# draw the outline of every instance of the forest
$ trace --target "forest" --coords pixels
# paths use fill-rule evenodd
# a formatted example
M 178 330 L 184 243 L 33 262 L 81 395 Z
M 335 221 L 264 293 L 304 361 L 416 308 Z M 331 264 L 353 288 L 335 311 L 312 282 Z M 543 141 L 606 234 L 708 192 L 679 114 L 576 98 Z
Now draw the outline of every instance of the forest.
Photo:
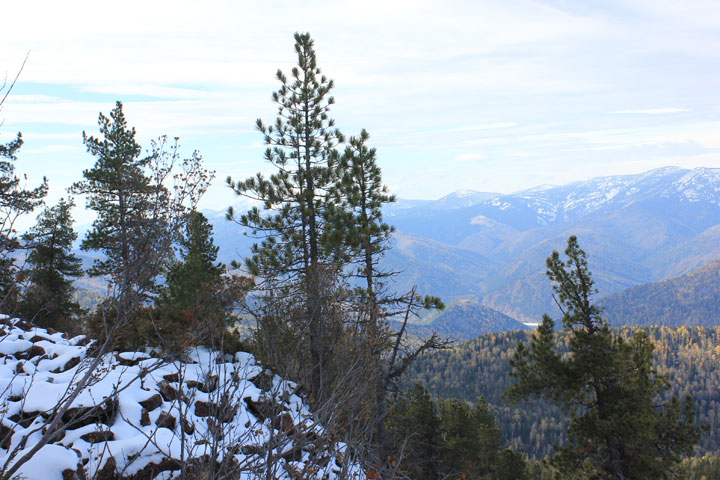
M 272 93 L 278 116 L 270 122 L 257 119 L 256 128 L 267 148 L 263 157 L 273 173 L 224 180 L 230 190 L 258 205 L 244 212 L 227 209 L 227 219 L 248 229 L 256 241 L 248 255 L 227 266 L 219 262 L 211 224 L 196 207 L 216 174 L 206 169 L 199 151 L 184 155 L 174 138 L 162 135 L 143 149 L 118 100 L 111 112 L 98 115 L 98 133 L 82 132 L 83 147 L 97 160 L 55 205 L 45 205 L 49 180 L 28 189 L 13 164 L 21 152 L 22 134 L 0 148 L 0 311 L 21 321 L 7 323 L 6 338 L 14 327 L 88 336 L 90 352 L 57 404 L 43 411 L 17 411 L 0 430 L 0 480 L 11 480 L 44 446 L 60 441 L 73 426 L 106 423 L 123 390 L 119 385 L 103 400 L 106 410 L 81 410 L 74 402 L 106 373 L 105 358 L 118 350 L 160 359 L 165 366 L 191 360 L 188 352 L 201 347 L 228 356 L 250 352 L 266 370 L 250 380 L 272 389 L 274 373 L 298 386 L 282 402 L 300 393 L 320 427 L 305 431 L 273 398 L 243 399 L 271 434 L 266 444 L 248 446 L 217 426 L 233 420 L 237 407 L 225 393 L 194 412 L 215 419 L 209 428 L 215 455 L 168 459 L 147 478 L 272 478 L 280 464 L 293 478 L 322 478 L 335 460 L 334 478 L 410 478 L 417 479 L 594 478 L 670 478 L 684 473 L 717 472 L 717 460 L 700 456 L 720 454 L 718 411 L 720 329 L 697 327 L 611 328 L 592 301 L 593 283 L 584 252 L 572 235 L 564 254 L 548 252 L 547 273 L 563 313 L 560 326 L 546 315 L 537 332 L 489 333 L 456 347 L 436 332 L 409 327 L 421 313 L 442 311 L 446 306 L 433 292 L 393 291 L 391 279 L 403 273 L 381 269 L 379 261 L 390 248 L 394 228 L 383 219 L 382 207 L 396 200 L 383 181 L 368 131 L 346 138 L 330 116 L 334 83 L 320 71 L 310 34 L 295 34 L 297 65 L 287 74 L 277 71 L 278 90 Z M 79 248 L 96 256 L 86 271 L 72 248 L 77 239 L 71 214 L 79 197 L 96 217 Z M 43 359 L 37 351 L 3 353 L 5 362 L 16 362 L 2 397 L 6 403 L 22 403 L 11 382 Z M 210 375 L 185 382 L 204 392 L 227 391 L 240 377 Z M 73 281 L 86 275 L 107 282 L 106 295 L 92 299 L 77 295 Z M 132 478 L 109 462 L 93 473 L 71 473 L 77 478 Z M 183 403 L 182 392 L 167 390 L 169 382 L 182 382 L 176 374 L 166 374 L 156 401 Z M 191 427 L 166 417 L 156 425 L 185 439 Z M 18 217 L 39 212 L 36 224 L 22 235 L 15 230 Z M 255 324 L 250 337 L 241 335 L 235 325 L 240 317 Z M 131 367 L 136 358 L 120 357 Z M 140 383 L 148 372 L 138 369 Z M 103 432 L 97 444 L 111 437 Z

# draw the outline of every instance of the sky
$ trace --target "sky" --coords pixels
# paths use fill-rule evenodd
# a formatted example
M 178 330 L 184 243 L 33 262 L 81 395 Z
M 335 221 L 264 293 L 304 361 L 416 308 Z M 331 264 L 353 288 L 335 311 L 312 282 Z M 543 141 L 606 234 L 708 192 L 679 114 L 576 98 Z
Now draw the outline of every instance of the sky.
M 200 207 L 221 210 L 237 200 L 223 182 L 227 175 L 239 180 L 268 169 L 262 158 L 262 137 L 254 128 L 256 118 L 272 123 L 276 112 L 270 94 L 280 86 L 274 76 L 278 68 L 288 73 L 295 61 L 293 32 L 309 32 L 315 41 L 319 67 L 335 82 L 333 117 L 346 136 L 357 135 L 364 127 L 370 134 L 386 184 L 401 198 L 434 199 L 460 189 L 508 193 L 542 184 L 562 184 L 598 176 L 635 173 L 670 165 L 688 168 L 720 166 L 720 1 L 635 0 L 583 1 L 572 0 L 418 1 L 277 1 L 267 2 L 196 0 L 99 2 L 27 0 L 3 4 L 3 40 L 0 44 L 0 69 L 11 82 L 27 55 L 27 62 L 0 113 L 0 141 L 7 142 L 20 130 L 25 142 L 15 166 L 33 186 L 45 174 L 50 181 L 49 203 L 58 199 L 95 161 L 82 144 L 82 132 L 98 135 L 97 114 L 109 112 L 118 99 L 144 147 L 160 135 L 179 138 L 185 156 L 197 149 L 217 178 Z

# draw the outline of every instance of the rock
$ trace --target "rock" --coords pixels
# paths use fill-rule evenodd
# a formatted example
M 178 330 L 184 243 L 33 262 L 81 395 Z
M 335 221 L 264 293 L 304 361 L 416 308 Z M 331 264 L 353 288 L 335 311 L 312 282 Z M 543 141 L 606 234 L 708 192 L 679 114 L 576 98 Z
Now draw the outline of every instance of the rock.
M 218 385 L 218 376 L 208 376 L 204 382 L 199 384 L 197 388 L 204 393 L 210 393 L 216 390 Z
M 167 382 L 179 382 L 179 375 L 178 373 L 174 373 L 172 374 L 168 374 L 163 376 L 163 379 Z
M 117 473 L 117 469 L 116 462 L 114 457 L 109 457 L 102 468 L 98 471 L 96 475 L 95 480 L 119 480 L 119 477 Z
M 141 414 L 140 425 L 143 426 L 148 426 L 152 423 L 149 416 L 149 412 L 145 409 L 143 409 Z
M 34 345 L 30 348 L 22 352 L 17 352 L 14 356 L 19 360 L 27 360 L 35 357 L 44 355 L 46 352 L 44 348 L 38 345 Z
M 35 412 L 26 412 L 22 411 L 7 418 L 20 425 L 24 428 L 28 428 L 37 418 L 46 418 L 46 413 L 37 411 Z
M 167 412 L 161 413 L 156 422 L 157 428 L 167 428 L 173 431 L 177 422 L 176 418 Z
M 257 388 L 263 391 L 269 391 L 273 386 L 273 374 L 267 370 L 263 370 L 261 373 L 254 377 L 249 379 Z
M 67 469 L 62 472 L 62 476 L 63 480 L 86 480 L 87 478 L 85 474 L 83 466 L 79 463 L 76 470 L 71 469 Z
M 285 434 L 289 436 L 295 434 L 295 427 L 293 419 L 290 413 L 284 412 L 277 417 L 272 420 L 273 429 L 274 428 L 281 431 Z
M 164 458 L 158 463 L 150 463 L 133 475 L 126 478 L 134 480 L 152 480 L 156 478 L 166 478 L 159 475 L 163 472 L 175 470 L 179 470 L 182 468 L 182 464 L 177 460 L 170 458 Z M 199 477 L 187 477 L 190 478 L 201 478 Z
M 195 388 L 199 390 L 204 391 L 205 387 L 202 382 L 201 382 L 194 380 L 189 380 L 185 382 L 185 385 L 189 388 Z
M 236 412 L 236 408 L 229 405 L 219 406 L 217 404 L 209 402 L 198 401 L 195 405 L 195 415 L 199 417 L 213 417 L 222 422 L 226 423 L 232 421 Z
M 33 325 L 28 322 L 20 320 L 13 325 L 16 327 L 26 332 L 27 332 L 31 331 L 34 327 Z
M 267 400 L 260 400 L 256 402 L 249 397 L 246 397 L 243 399 L 247 406 L 248 411 L 261 421 L 263 421 L 277 413 L 281 409 L 277 408 L 274 408 L 274 402 Z
M 166 382 L 159 382 L 158 386 L 161 395 L 165 401 L 171 402 L 178 399 L 179 395 L 177 390 Z
M 108 399 L 99 405 L 91 407 L 80 407 L 68 409 L 62 418 L 63 422 L 68 425 L 68 429 L 75 429 L 80 427 L 97 423 L 101 423 L 112 427 L 118 408 L 118 401 Z
M 188 435 L 192 435 L 195 431 L 195 428 L 194 424 L 185 418 L 183 418 L 181 422 L 182 426 L 183 432 Z
M 0 424 L 0 448 L 6 449 L 10 448 L 12 437 L 14 433 L 13 429 L 3 424 Z
M 138 402 L 144 409 L 148 411 L 152 411 L 161 406 L 163 402 L 163 398 L 160 394 L 156 394 L 145 400 Z
M 61 367 L 59 367 L 51 372 L 52 373 L 63 373 L 80 364 L 82 358 L 78 357 L 74 357 L 69 360 Z
M 107 430 L 98 431 L 90 432 L 81 436 L 80 438 L 89 443 L 98 443 L 110 441 L 114 440 L 114 432 Z

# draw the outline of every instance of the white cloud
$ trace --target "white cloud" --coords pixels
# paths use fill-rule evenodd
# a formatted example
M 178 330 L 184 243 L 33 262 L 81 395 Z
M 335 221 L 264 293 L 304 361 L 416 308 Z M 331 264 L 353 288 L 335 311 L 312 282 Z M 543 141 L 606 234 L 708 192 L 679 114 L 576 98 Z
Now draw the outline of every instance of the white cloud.
M 487 158 L 485 154 L 479 153 L 465 153 L 454 156 L 454 160 L 457 162 L 471 162 L 481 160 Z
M 610 112 L 610 114 L 630 114 L 653 115 L 661 115 L 679 113 L 686 112 L 689 110 L 685 108 L 673 107 L 663 107 L 659 108 L 641 109 L 636 109 L 618 110 Z

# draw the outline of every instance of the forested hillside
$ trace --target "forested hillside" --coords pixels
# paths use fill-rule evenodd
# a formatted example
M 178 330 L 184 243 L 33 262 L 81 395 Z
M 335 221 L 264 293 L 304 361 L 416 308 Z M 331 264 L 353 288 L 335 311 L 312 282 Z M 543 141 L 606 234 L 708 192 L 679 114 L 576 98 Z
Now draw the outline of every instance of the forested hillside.
M 492 405 L 506 445 L 539 458 L 552 453 L 552 444 L 563 441 L 567 421 L 562 412 L 539 399 L 524 404 L 510 405 L 503 399 L 503 394 L 514 380 L 508 376 L 511 360 L 518 342 L 527 342 L 531 332 L 518 331 L 484 335 L 449 350 L 435 353 L 422 358 L 410 368 L 406 384 L 421 383 L 435 396 L 474 402 L 481 396 Z M 655 345 L 655 358 L 657 371 L 668 375 L 670 386 L 667 394 L 682 397 L 690 393 L 695 404 L 698 422 L 709 425 L 709 431 L 704 433 L 696 450 L 698 454 L 720 454 L 720 340 L 720 327 L 648 327 L 647 331 Z M 616 331 L 626 337 L 634 331 L 626 326 Z M 568 336 L 561 332 L 559 344 L 567 343 Z
M 419 322 L 407 326 L 408 333 L 419 338 L 426 338 L 434 332 L 442 337 L 460 341 L 466 341 L 483 334 L 495 332 L 505 332 L 527 328 L 525 325 L 495 310 L 483 306 L 476 302 L 469 300 L 458 300 L 451 303 L 442 311 L 433 311 Z
M 715 326 L 720 325 L 720 305 L 717 301 L 720 297 L 720 259 L 682 276 L 663 281 L 640 285 L 606 297 L 599 302 L 605 309 L 607 320 L 613 325 L 658 325 Z

